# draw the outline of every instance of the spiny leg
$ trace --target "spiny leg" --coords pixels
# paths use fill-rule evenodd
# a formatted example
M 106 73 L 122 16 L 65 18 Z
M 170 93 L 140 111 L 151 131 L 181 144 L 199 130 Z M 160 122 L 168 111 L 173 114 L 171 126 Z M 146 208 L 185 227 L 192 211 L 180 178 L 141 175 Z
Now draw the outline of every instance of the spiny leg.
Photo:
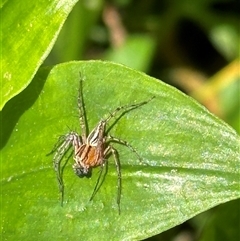
M 121 106 L 117 108 L 111 113 L 109 115 L 106 119 L 101 120 L 98 124 L 90 133 L 87 138 L 86 143 L 91 146 L 100 146 L 102 145 L 102 141 L 104 137 L 104 135 L 106 135 L 105 129 L 107 122 L 109 122 L 111 118 L 113 118 L 119 111 L 124 110 L 126 111 L 118 118 L 118 119 L 126 112 L 139 107 L 145 104 L 146 104 L 154 98 L 155 98 L 154 96 L 148 100 L 137 104 Z M 111 128 L 111 127 L 109 127 L 107 133 Z
M 142 158 L 138 153 L 136 149 L 130 144 L 126 141 L 122 140 L 118 138 L 116 138 L 110 135 L 108 135 L 107 138 L 108 142 L 115 142 L 125 146 L 128 148 L 136 155 L 140 162 L 142 162 Z
M 121 170 L 120 161 L 118 157 L 118 153 L 117 150 L 110 145 L 105 149 L 104 156 L 106 159 L 109 154 L 110 151 L 112 153 L 115 162 L 118 178 L 118 187 L 117 202 L 119 214 L 120 214 L 120 207 L 121 191 L 122 187 L 121 178 Z M 108 163 L 107 158 L 106 161 L 99 167 L 101 168 L 100 171 L 94 190 L 91 196 L 90 201 L 92 200 L 98 191 L 102 184 L 108 171 Z M 104 168 L 105 166 L 105 172 L 103 177 L 101 181 L 101 178 Z
M 58 165 L 59 165 L 63 157 L 70 147 L 71 143 L 74 146 L 79 146 L 82 144 L 80 140 L 80 138 L 78 134 L 74 132 L 72 132 L 62 136 L 61 135 L 58 141 L 54 147 L 54 148 L 48 155 L 53 153 L 56 152 L 53 158 L 54 168 L 56 170 Z
M 58 140 L 55 144 L 52 150 L 47 154 L 45 155 L 48 156 L 52 154 L 58 150 L 56 149 L 60 149 L 60 145 L 61 147 L 62 145 L 66 139 L 66 135 L 61 135 L 58 139 Z
M 109 146 L 109 147 L 114 158 L 115 163 L 118 177 L 118 186 L 117 201 L 119 216 L 120 214 L 120 203 L 122 187 L 122 183 L 121 170 L 121 166 L 120 161 L 118 157 L 118 153 L 116 149 L 111 146 Z
M 96 183 L 92 194 L 89 200 L 90 201 L 92 201 L 94 197 L 98 191 L 102 184 L 108 171 L 108 162 L 106 161 L 105 163 L 100 166 L 100 169 L 98 178 Z M 101 177 L 103 172 L 104 166 L 105 168 L 105 172 L 102 179 L 101 181 Z
M 94 197 L 98 191 L 102 184 L 108 171 L 108 162 L 107 158 L 109 154 L 110 149 L 109 145 L 104 151 L 103 155 L 101 156 L 102 160 L 102 163 L 100 167 L 101 168 L 100 171 L 98 178 L 96 183 L 92 194 L 90 200 L 91 201 Z M 104 167 L 105 167 L 105 172 L 103 177 L 101 181 L 100 183 L 100 181 Z
M 148 103 L 149 102 L 154 98 L 156 97 L 154 96 L 152 97 L 148 100 L 135 104 L 126 105 L 118 107 L 111 113 L 109 115 L 104 121 L 106 123 L 118 113 L 119 111 L 124 110 L 127 112 L 137 108 Z
M 57 142 L 57 148 L 52 152 L 57 152 L 54 155 L 53 160 L 53 164 L 55 172 L 56 171 L 58 170 L 61 162 L 63 158 L 63 157 L 69 148 L 71 143 L 71 139 L 68 139 L 68 135 L 64 136 L 59 137 L 62 139 L 64 138 L 64 140 L 59 140 L 58 144 Z M 60 145 L 59 143 L 60 141 Z
M 80 77 L 79 90 L 78 101 L 79 115 L 79 119 L 80 123 L 81 131 L 82 138 L 84 143 L 86 142 L 87 132 L 87 127 L 86 114 L 84 102 L 83 95 L 83 78 L 81 72 L 80 73 Z
M 69 149 L 70 147 L 71 141 L 68 140 L 67 142 L 66 139 L 58 149 L 57 149 L 55 154 L 53 160 L 54 169 L 56 173 L 58 183 L 59 191 L 61 194 L 61 206 L 63 206 L 64 190 L 64 186 L 63 179 L 62 174 L 63 176 L 63 168 L 66 164 L 70 156 L 67 159 L 65 163 L 61 169 L 61 163 L 65 154 Z
M 65 162 L 60 169 L 60 167 L 59 168 L 60 170 L 59 171 L 57 174 L 57 178 L 59 186 L 59 191 L 61 195 L 60 200 L 61 198 L 60 204 L 61 202 L 61 206 L 63 206 L 64 196 L 64 188 L 63 175 L 63 171 L 68 162 L 68 161 L 72 155 L 73 153 L 73 151 L 71 151 L 70 155 L 68 155 Z
M 63 205 L 64 191 L 63 174 L 63 170 L 67 163 L 69 159 L 72 155 L 72 151 L 70 154 L 66 159 L 66 160 L 63 166 L 61 168 L 61 163 L 65 154 L 66 154 L 71 146 L 71 145 L 75 146 L 79 146 L 81 144 L 80 139 L 80 138 L 77 134 L 77 133 L 72 132 L 64 136 L 61 136 L 60 139 L 57 144 L 57 149 L 55 149 L 56 152 L 53 158 L 53 163 L 56 174 L 59 187 L 59 191 L 61 194 L 61 205 Z
M 47 154 L 47 156 L 52 154 L 55 152 L 53 159 L 53 166 L 56 173 L 59 189 L 59 190 L 62 194 L 63 188 L 62 171 L 61 166 L 61 162 L 65 153 L 66 153 L 69 147 L 70 141 L 69 139 L 67 142 L 67 139 L 68 135 L 63 135 L 61 136 L 60 136 L 57 142 L 54 146 L 51 152 Z
M 118 187 L 117 202 L 119 214 L 120 214 L 120 203 L 122 187 L 121 167 L 121 164 L 119 159 L 117 150 L 110 145 L 109 146 L 109 147 L 111 151 L 114 158 L 117 171 L 118 177 Z M 115 142 L 123 145 L 127 147 L 133 152 L 134 152 L 137 157 L 138 158 L 140 162 L 142 162 L 142 158 L 141 157 L 138 153 L 134 147 L 127 142 L 123 140 L 119 139 L 109 135 L 107 138 L 108 142 Z

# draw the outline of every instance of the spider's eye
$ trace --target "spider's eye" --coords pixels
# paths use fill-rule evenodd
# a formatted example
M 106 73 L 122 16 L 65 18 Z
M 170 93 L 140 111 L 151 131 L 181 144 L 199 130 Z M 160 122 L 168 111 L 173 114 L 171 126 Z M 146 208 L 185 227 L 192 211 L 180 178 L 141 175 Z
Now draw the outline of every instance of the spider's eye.
M 85 177 L 89 177 L 87 178 L 91 177 L 92 173 L 90 168 L 83 167 L 78 165 L 73 165 L 73 169 L 76 175 L 81 178 Z

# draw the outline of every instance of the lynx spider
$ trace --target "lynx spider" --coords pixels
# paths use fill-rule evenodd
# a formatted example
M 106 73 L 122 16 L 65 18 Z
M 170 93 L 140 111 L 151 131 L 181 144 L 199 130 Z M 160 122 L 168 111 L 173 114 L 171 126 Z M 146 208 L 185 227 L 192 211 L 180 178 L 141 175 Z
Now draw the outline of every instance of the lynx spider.
M 114 118 L 121 110 L 122 112 L 117 121 L 127 112 L 146 104 L 152 100 L 154 96 L 148 100 L 137 104 L 126 105 L 118 107 L 104 119 L 100 120 L 95 128 L 87 135 L 87 123 L 84 103 L 83 94 L 83 80 L 80 75 L 80 83 L 78 99 L 78 106 L 80 114 L 79 119 L 82 136 L 73 131 L 60 137 L 54 148 L 50 154 L 54 153 L 53 160 L 54 169 L 56 173 L 59 186 L 59 190 L 61 194 L 61 205 L 63 205 L 64 191 L 63 170 L 70 157 L 69 155 L 61 168 L 61 163 L 68 150 L 72 147 L 73 158 L 75 162 L 72 167 L 76 175 L 80 177 L 90 177 L 92 172 L 92 168 L 100 166 L 100 172 L 92 194 L 89 201 L 91 201 L 100 187 L 103 181 L 100 181 L 104 167 L 108 160 L 109 155 L 113 155 L 116 167 L 118 178 L 118 183 L 117 202 L 119 214 L 120 214 L 120 203 L 122 184 L 121 180 L 122 176 L 121 173 L 120 162 L 117 150 L 110 144 L 113 142 L 124 145 L 132 151 L 141 162 L 141 157 L 133 146 L 132 146 L 126 141 L 119 139 L 107 134 L 106 130 L 106 126 L 112 118 Z

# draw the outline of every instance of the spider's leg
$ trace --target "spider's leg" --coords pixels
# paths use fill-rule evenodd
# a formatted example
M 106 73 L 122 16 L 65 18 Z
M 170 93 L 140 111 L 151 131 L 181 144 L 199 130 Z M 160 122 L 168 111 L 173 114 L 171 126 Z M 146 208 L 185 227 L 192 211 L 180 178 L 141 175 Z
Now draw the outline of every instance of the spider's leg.
M 58 148 L 62 145 L 66 138 L 66 135 L 61 135 L 58 139 L 58 140 L 51 151 L 45 155 L 48 156 L 52 154 L 57 151 Z
M 107 171 L 108 167 L 108 163 L 106 162 L 100 166 L 100 169 L 98 178 L 93 191 L 91 196 L 89 200 L 90 201 L 92 201 L 94 197 L 98 191 L 102 184 L 105 178 Z M 103 176 L 103 178 L 101 178 L 102 176 L 103 170 L 105 166 L 105 172 Z
M 120 159 L 119 161 L 117 150 L 110 145 L 105 149 L 104 154 L 104 158 L 107 158 L 107 157 L 109 154 L 110 151 L 112 155 L 113 155 L 116 167 L 118 178 L 118 187 L 117 200 L 118 210 L 120 215 L 120 207 L 121 191 L 122 187 L 121 178 L 121 172 Z M 91 196 L 90 201 L 92 200 L 101 186 L 104 180 L 108 170 L 108 164 L 107 159 L 104 160 L 106 161 L 99 167 L 101 167 L 99 175 L 93 192 Z M 106 169 L 103 177 L 101 178 L 103 171 L 104 166 L 106 166 Z
M 120 161 L 118 155 L 118 153 L 116 149 L 110 145 L 109 147 L 112 154 L 114 158 L 115 163 L 118 177 L 118 186 L 117 201 L 119 216 L 120 214 L 120 203 L 122 187 L 122 183 L 121 170 L 121 166 Z
M 118 143 L 125 146 L 131 150 L 137 157 L 139 159 L 140 163 L 142 162 L 142 158 L 135 148 L 126 141 L 122 140 L 118 138 L 116 138 L 110 135 L 108 135 L 107 138 L 108 142 L 113 142 Z
M 81 133 L 83 141 L 84 144 L 86 142 L 87 132 L 87 127 L 86 114 L 84 102 L 83 95 L 83 78 L 80 72 L 80 80 L 79 91 L 78 100 L 79 116 L 79 120 L 81 129 Z
M 63 177 L 63 170 L 67 163 L 70 157 L 70 155 L 67 157 L 65 162 L 63 166 L 61 168 L 61 163 L 65 155 L 68 151 L 72 144 L 73 145 L 77 145 L 80 143 L 80 139 L 78 135 L 76 133 L 72 132 L 64 136 L 64 139 L 61 144 L 58 144 L 58 149 L 57 147 L 56 152 L 53 158 L 53 163 L 54 169 L 56 173 L 59 189 L 60 194 L 61 192 L 61 205 L 63 205 L 64 188 Z M 72 151 L 71 154 L 72 156 Z
M 55 153 L 53 158 L 53 162 L 54 170 L 57 171 L 60 169 L 60 165 L 63 158 L 65 154 L 68 150 L 70 146 L 72 143 L 72 135 L 71 133 L 66 135 L 65 134 L 64 139 L 61 144 L 58 144 L 58 146 L 54 151 Z
M 63 168 L 61 168 L 61 161 L 62 161 L 65 154 L 69 149 L 70 147 L 71 141 L 66 139 L 62 144 L 56 151 L 55 156 L 54 154 L 53 160 L 54 170 L 55 170 L 58 183 L 59 191 L 61 194 L 61 205 L 63 205 L 64 187 L 63 179 L 62 175 L 63 171 Z M 66 164 L 65 162 L 64 167 Z
M 139 107 L 146 104 L 152 100 L 152 99 L 156 97 L 154 96 L 150 98 L 150 99 L 136 104 L 126 105 L 118 107 L 111 113 L 109 115 L 104 121 L 106 123 L 118 113 L 119 111 L 124 110 L 124 111 L 123 115 L 126 112 L 130 111 Z
M 70 158 L 71 156 L 72 158 L 73 151 L 71 151 L 69 155 L 67 157 L 64 163 L 57 174 L 57 178 L 59 186 L 59 191 L 61 196 L 60 197 L 61 203 L 60 201 L 61 205 L 62 206 L 63 206 L 64 196 L 64 188 L 63 175 L 63 171 L 68 162 L 68 161 Z

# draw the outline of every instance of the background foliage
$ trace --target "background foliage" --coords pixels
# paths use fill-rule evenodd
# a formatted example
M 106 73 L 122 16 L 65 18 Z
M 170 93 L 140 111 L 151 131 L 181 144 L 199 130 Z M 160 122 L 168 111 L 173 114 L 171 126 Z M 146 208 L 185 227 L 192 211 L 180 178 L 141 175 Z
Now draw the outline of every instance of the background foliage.
M 72 213 L 77 207 L 78 200 L 69 205 L 68 213 L 57 207 L 55 180 L 51 172 L 51 159 L 47 165 L 45 155 L 63 129 L 76 128 L 77 124 L 75 104 L 76 82 L 71 87 L 63 80 L 68 78 L 58 68 L 47 78 L 51 68 L 41 69 L 35 74 L 45 59 L 44 65 L 53 65 L 71 60 L 94 59 L 111 60 L 145 72 L 174 86 L 201 102 L 212 112 L 227 122 L 239 133 L 239 60 L 238 1 L 232 1 L 189 1 L 135 1 L 127 0 L 105 1 L 101 0 L 79 1 L 74 8 L 75 1 L 46 1 L 42 0 L 37 3 L 10 0 L 1 2 L 1 91 L 1 106 L 4 107 L 1 113 L 1 165 L 2 182 L 1 186 L 3 211 L 2 222 L 4 240 L 16 239 L 16 237 L 30 238 L 34 234 L 40 234 L 45 238 L 51 238 L 61 231 L 63 235 L 78 234 L 77 225 L 82 217 L 74 217 Z M 180 112 L 192 103 L 191 111 L 196 110 L 196 118 L 212 116 L 204 110 L 198 109 L 197 105 L 189 99 L 159 83 L 156 88 L 153 80 L 123 68 L 111 76 L 117 81 L 110 85 L 110 76 L 103 71 L 118 70 L 117 66 L 100 69 L 101 63 L 97 63 L 84 71 L 89 83 L 85 85 L 90 93 L 97 91 L 92 87 L 100 84 L 126 92 L 127 88 L 122 87 L 121 81 L 135 89 L 142 89 L 142 93 L 136 94 L 139 100 L 153 92 L 159 97 L 154 104 L 170 119 L 163 121 L 168 125 L 172 133 L 178 133 L 171 127 L 171 120 L 178 115 L 173 111 L 172 118 L 170 108 L 173 102 L 172 110 Z M 179 238 L 206 240 L 236 240 L 239 236 L 238 226 L 239 218 L 239 201 L 236 200 L 210 210 L 181 225 L 150 239 L 155 240 Z M 185 216 L 172 216 L 167 226 L 161 226 L 161 220 L 155 217 L 168 217 L 167 213 L 172 207 L 162 209 L 160 213 L 149 213 L 141 217 L 151 225 L 144 224 L 143 234 L 137 229 L 131 232 L 135 238 L 146 238 L 170 228 L 211 207 L 210 202 L 195 209 L 197 202 L 190 198 L 195 205 L 185 205 Z M 231 155 L 225 173 L 228 181 L 216 179 L 219 186 L 210 185 L 213 190 L 223 194 L 228 190 L 230 195 L 216 197 L 215 202 L 217 204 L 236 198 L 239 194 L 237 183 L 231 185 L 237 178 L 239 167 L 239 157 Z M 114 167 L 109 169 L 109 178 L 104 186 L 110 195 L 106 197 L 100 196 L 93 205 L 96 209 L 102 203 L 106 209 L 115 206 L 115 187 L 109 184 L 115 181 Z M 169 172 L 171 165 L 176 169 L 185 166 L 180 157 L 177 163 L 169 161 L 165 163 L 161 156 L 157 163 L 161 168 L 156 171 L 152 157 L 146 152 L 150 167 L 146 172 L 162 172 L 161 181 L 166 171 L 170 177 L 176 174 Z M 95 123 L 103 114 L 101 107 L 108 111 L 121 99 L 121 94 L 114 97 L 105 94 L 106 89 L 99 86 L 103 96 L 102 103 L 97 106 L 96 115 L 90 113 L 91 120 Z M 229 148 L 226 143 L 214 150 L 219 154 L 219 161 L 228 153 L 228 149 L 235 150 L 235 155 L 239 147 L 236 135 L 230 129 L 226 132 L 232 137 Z M 71 63 L 61 67 L 62 71 L 72 76 L 68 81 L 77 81 L 76 71 L 86 65 Z M 177 150 L 173 145 L 179 137 L 163 135 L 155 143 Z M 41 209 L 41 216 L 47 215 L 48 219 L 43 222 L 58 228 L 50 233 L 45 224 L 38 224 L 35 214 Z M 74 198 L 77 187 L 70 182 L 75 179 L 69 171 L 65 171 L 69 182 L 73 186 L 69 198 Z M 213 141 L 209 149 L 216 147 L 217 133 L 207 125 L 205 131 L 213 131 L 211 137 Z M 125 172 L 129 177 L 136 172 L 135 167 L 126 165 Z M 126 123 L 123 119 L 118 130 L 121 134 L 127 123 L 131 123 L 130 113 Z M 213 122 L 219 129 L 226 128 L 224 123 L 213 118 Z M 163 195 L 163 188 L 171 187 L 161 183 L 155 194 Z M 163 102 L 161 93 L 168 93 L 169 102 Z M 163 203 L 152 202 L 162 208 L 168 200 L 167 193 Z M 205 171 L 214 168 L 210 164 L 203 162 Z M 149 82 L 148 86 L 136 83 L 142 79 Z M 101 218 L 92 220 L 97 226 L 102 223 Z M 129 207 L 128 196 L 123 202 L 123 207 Z M 131 102 L 137 98 L 129 96 L 123 100 Z M 186 113 L 182 116 L 181 123 L 190 117 Z M 56 103 L 56 99 L 65 100 L 66 96 L 69 102 Z M 162 132 L 162 126 L 155 118 L 151 123 L 157 123 Z M 88 180 L 81 180 L 83 186 L 90 185 Z M 208 171 L 205 181 L 205 185 L 210 182 Z M 105 202 L 103 198 L 111 198 L 111 204 Z M 66 219 L 63 223 L 57 217 L 60 215 Z M 188 160 L 188 165 L 195 165 L 182 155 L 183 160 Z M 191 173 L 190 177 L 199 177 L 195 172 Z M 171 97 L 182 100 L 177 104 Z M 186 148 L 186 152 L 189 156 L 192 149 Z M 62 106 L 61 111 L 51 106 Z M 195 139 L 190 146 L 196 148 Z M 89 188 L 83 189 L 87 197 Z M 73 113 L 63 113 L 71 108 Z M 139 216 L 134 216 L 133 220 L 140 220 Z M 129 178 L 129 183 L 138 183 Z M 94 107 L 89 101 L 90 110 Z M 122 79 L 120 73 L 127 76 Z M 198 134 L 196 140 L 202 140 Z M 93 216 L 89 208 L 88 215 Z M 14 230 L 21 230 L 16 235 Z M 94 79 L 101 80 L 95 84 Z M 217 168 L 224 167 L 218 163 Z M 153 222 L 155 229 L 150 228 Z M 42 154 L 37 150 L 40 146 Z M 193 208 L 187 212 L 188 206 Z M 134 142 L 134 136 L 129 138 Z M 209 146 L 212 140 L 207 140 Z M 86 198 L 81 204 L 86 204 Z M 125 184 L 126 189 L 131 186 Z M 153 104 L 147 108 L 153 108 Z M 225 188 L 220 186 L 226 184 Z

